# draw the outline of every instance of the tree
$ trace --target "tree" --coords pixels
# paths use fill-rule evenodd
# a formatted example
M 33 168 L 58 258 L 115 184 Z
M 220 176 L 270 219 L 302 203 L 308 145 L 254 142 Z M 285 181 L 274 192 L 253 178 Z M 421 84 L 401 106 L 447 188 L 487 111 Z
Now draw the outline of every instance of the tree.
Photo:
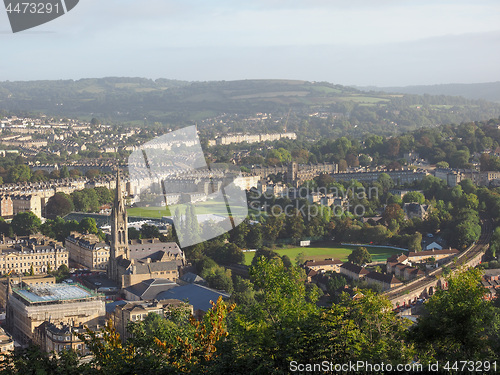
M 410 191 L 412 192 L 409 192 L 403 196 L 403 202 L 406 203 L 416 203 L 423 204 L 425 200 L 425 198 L 423 194 L 419 192 L 415 191 Z
M 15 215 L 11 222 L 11 226 L 15 234 L 22 236 L 26 236 L 37 233 L 39 230 L 41 225 L 41 221 L 33 212 L 28 211 L 26 212 L 22 212 Z
M 67 166 L 63 166 L 60 172 L 61 179 L 62 178 L 69 178 L 70 176 L 69 170 L 68 170 Z
M 79 225 L 80 232 L 86 234 L 98 234 L 98 230 L 96 222 L 94 218 L 88 217 L 84 217 L 86 218 L 82 219 Z
M 255 224 L 250 226 L 250 229 L 248 233 L 246 243 L 247 241 L 247 245 L 249 248 L 256 249 L 262 247 L 263 241 L 263 236 L 262 232 L 263 228 L 261 224 L 259 223 L 260 224 Z
M 266 247 L 262 247 L 256 251 L 254 256 L 252 260 L 252 265 L 255 265 L 261 257 L 264 257 L 265 259 L 270 260 L 274 258 L 280 258 L 279 254 L 269 248 Z
M 71 195 L 76 210 L 82 212 L 97 212 L 100 206 L 99 202 L 99 198 L 95 190 L 87 188 L 79 191 L 74 191 Z
M 280 215 L 271 214 L 266 220 L 264 227 L 264 233 L 265 237 L 268 241 L 272 243 L 276 241 L 280 234 L 284 229 L 284 223 L 285 219 L 284 214 Z
M 449 163 L 448 163 L 444 161 L 439 161 L 441 162 L 436 163 L 436 167 L 439 168 L 449 168 Z
M 496 253 L 497 254 L 500 248 L 500 227 L 496 227 L 494 231 L 490 244 L 490 246 L 489 250 L 491 253 L 493 258 L 495 258 L 497 257 Z
M 1 363 L 2 373 L 7 374 L 31 374 L 78 375 L 92 372 L 89 364 L 80 362 L 80 359 L 75 351 L 69 351 L 63 350 L 57 356 L 53 356 L 45 351 L 42 351 L 40 347 L 35 345 L 31 345 L 24 349 L 17 348 L 13 353 L 3 353 Z
M 0 217 L 0 234 L 2 234 L 9 237 L 13 235 L 13 232 L 10 224 L 6 222 L 4 218 L 2 217 Z
M 304 220 L 303 216 L 299 211 L 295 210 L 295 212 L 287 216 L 285 221 L 287 236 L 297 241 L 301 239 L 305 229 Z
M 143 238 L 159 238 L 160 234 L 159 228 L 155 225 L 143 224 L 140 230 L 142 239 Z
M 129 227 L 128 230 L 128 238 L 132 240 L 136 240 L 141 239 L 141 232 L 134 227 Z
M 58 216 L 63 217 L 70 213 L 70 212 L 74 211 L 74 205 L 72 200 L 66 193 L 58 192 L 47 201 L 46 209 L 46 213 L 50 218 L 50 216 L 54 217 Z
M 394 187 L 394 182 L 391 177 L 387 174 L 386 173 L 382 173 L 378 176 L 377 180 L 382 186 L 384 190 L 384 192 L 386 192 L 393 187 Z
M 453 241 L 459 249 L 464 249 L 471 245 L 471 244 L 479 239 L 481 232 L 481 225 L 468 221 L 464 221 L 457 225 L 453 230 Z
M 114 196 L 113 191 L 105 187 L 99 186 L 94 188 L 94 190 L 98 196 L 98 200 L 100 205 L 109 204 L 113 202 L 114 198 Z
M 355 264 L 360 265 L 366 264 L 372 262 L 371 254 L 368 251 L 366 247 L 358 247 L 352 251 L 350 255 L 349 253 L 348 259 L 350 262 Z
M 31 172 L 30 168 L 26 165 L 25 164 L 21 164 L 15 166 L 10 169 L 8 176 L 8 180 L 13 183 L 24 182 L 30 181 L 32 175 Z
M 405 215 L 403 209 L 398 204 L 394 203 L 392 204 L 387 205 L 382 215 L 383 218 L 386 223 L 388 223 L 392 220 L 395 220 L 398 224 L 404 221 Z
M 408 242 L 408 250 L 411 251 L 417 252 L 422 250 L 421 241 L 422 243 L 422 234 L 418 232 L 414 233 L 416 234 L 411 235 L 411 236 Z
M 466 209 L 477 210 L 479 203 L 478 198 L 475 194 L 471 193 L 464 193 L 459 199 L 458 203 L 458 207 L 461 209 Z
M 153 374 L 208 373 L 221 353 L 217 348 L 220 342 L 228 336 L 227 325 L 227 316 L 234 310 L 235 306 L 226 304 L 220 297 L 216 302 L 212 302 L 212 307 L 200 322 L 192 317 L 185 319 L 186 315 L 183 311 L 173 313 L 177 318 L 168 317 L 168 321 L 158 317 L 148 316 L 145 321 L 130 325 L 131 331 L 137 333 L 124 344 L 110 319 L 106 324 L 101 335 L 88 329 L 83 333 L 77 335 L 89 349 L 92 354 L 92 360 L 90 364 L 94 373 L 107 374 Z
M 440 359 L 450 361 L 466 358 L 470 360 L 479 360 L 493 356 L 494 341 L 498 332 L 496 324 L 497 315 L 494 308 L 490 302 L 483 299 L 486 290 L 481 283 L 481 271 L 477 269 L 460 269 L 455 273 L 444 278 L 448 285 L 447 290 L 438 289 L 436 292 L 424 306 L 424 312 L 419 319 L 417 324 L 412 330 L 412 337 L 415 344 L 423 350 L 434 354 L 435 359 Z
M 90 179 L 94 179 L 100 175 L 100 171 L 97 169 L 89 169 L 85 174 L 86 177 Z

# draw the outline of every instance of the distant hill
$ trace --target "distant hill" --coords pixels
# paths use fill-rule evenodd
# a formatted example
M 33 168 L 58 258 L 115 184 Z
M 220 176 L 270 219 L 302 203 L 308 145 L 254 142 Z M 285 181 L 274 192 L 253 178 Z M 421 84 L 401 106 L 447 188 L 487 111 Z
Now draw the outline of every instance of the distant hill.
M 357 87 L 364 91 L 377 91 L 423 95 L 423 94 L 436 95 L 463 96 L 462 97 L 470 99 L 481 99 L 496 102 L 500 102 L 500 82 L 493 82 L 489 83 L 457 84 L 424 85 L 400 87 L 376 87 L 372 86 L 368 87 Z
M 0 82 L 0 114 L 45 114 L 49 116 L 88 119 L 95 117 L 105 122 L 138 126 L 144 126 L 168 124 L 173 127 L 196 123 L 209 136 L 230 131 L 270 132 L 283 130 L 285 118 L 288 130 L 310 137 L 334 137 L 347 135 L 359 138 L 366 134 L 392 135 L 423 127 L 433 127 L 441 124 L 490 119 L 500 116 L 500 104 L 454 96 L 433 95 L 391 94 L 380 90 L 367 92 L 359 89 L 325 82 L 312 82 L 296 80 L 256 80 L 192 82 L 162 79 L 153 80 L 143 78 L 110 77 L 95 79 L 45 81 Z M 246 118 L 255 118 L 256 113 L 272 113 L 272 117 L 264 121 L 253 122 L 250 129 Z

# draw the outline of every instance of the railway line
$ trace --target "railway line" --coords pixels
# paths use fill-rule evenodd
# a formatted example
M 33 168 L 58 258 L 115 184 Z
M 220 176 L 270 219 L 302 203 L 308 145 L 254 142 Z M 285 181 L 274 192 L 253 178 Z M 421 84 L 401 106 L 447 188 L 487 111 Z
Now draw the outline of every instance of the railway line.
M 465 250 L 457 257 L 442 265 L 447 267 L 453 272 L 457 267 L 464 266 L 474 266 L 480 261 L 479 258 L 488 248 L 492 235 L 492 225 L 491 220 L 487 219 L 482 220 L 481 231 L 481 235 L 478 241 Z M 436 282 L 442 276 L 444 271 L 442 267 L 441 267 L 429 273 L 425 277 L 409 283 L 402 287 L 392 290 L 387 291 L 384 295 L 394 304 L 406 296 L 410 296 L 423 293 L 436 286 Z

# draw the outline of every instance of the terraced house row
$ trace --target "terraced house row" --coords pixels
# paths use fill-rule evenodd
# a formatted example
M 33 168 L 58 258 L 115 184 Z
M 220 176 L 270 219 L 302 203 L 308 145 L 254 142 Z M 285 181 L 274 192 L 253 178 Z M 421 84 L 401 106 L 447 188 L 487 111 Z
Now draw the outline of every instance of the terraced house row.
M 0 275 L 13 274 L 26 274 L 30 273 L 39 274 L 57 269 L 62 265 L 68 266 L 69 253 L 61 243 L 40 235 L 39 236 L 21 237 L 17 237 L 13 238 L 2 236 L 0 243 Z

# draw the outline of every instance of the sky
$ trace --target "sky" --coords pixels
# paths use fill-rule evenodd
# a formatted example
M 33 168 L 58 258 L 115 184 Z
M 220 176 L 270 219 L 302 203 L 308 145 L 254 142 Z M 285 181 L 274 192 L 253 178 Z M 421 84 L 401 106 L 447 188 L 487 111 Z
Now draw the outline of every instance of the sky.
M 295 79 L 313 81 L 326 81 L 337 84 L 365 86 L 400 86 L 430 84 L 487 82 L 500 81 L 500 0 L 418 0 L 246 0 L 81 0 L 73 10 L 51 22 L 29 30 L 12 34 L 5 9 L 0 9 L 0 80 L 76 79 L 115 76 L 162 78 L 196 81 L 253 79 Z

